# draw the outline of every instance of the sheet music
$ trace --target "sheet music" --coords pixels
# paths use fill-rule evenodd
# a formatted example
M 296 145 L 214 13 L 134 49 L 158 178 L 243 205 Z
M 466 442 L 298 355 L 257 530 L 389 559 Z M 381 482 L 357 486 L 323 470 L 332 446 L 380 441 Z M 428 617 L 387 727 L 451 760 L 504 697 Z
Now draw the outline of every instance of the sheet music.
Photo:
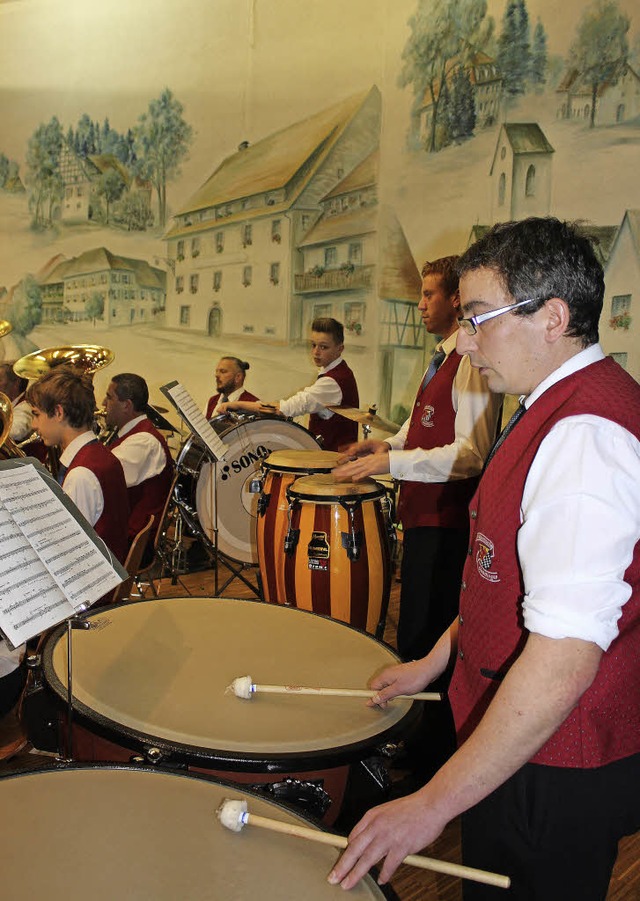
M 160 389 L 174 405 L 180 414 L 187 422 L 193 431 L 197 434 L 212 453 L 214 457 L 219 460 L 224 459 L 227 448 L 198 407 L 189 393 L 179 382 L 175 381 L 167 384 Z
M 16 461 L 7 461 L 0 469 L 0 626 L 8 639 L 15 646 L 72 615 L 83 605 L 92 603 L 117 586 L 126 574 L 118 563 L 115 568 L 100 550 L 91 536 L 57 495 L 61 492 L 50 475 L 44 475 L 32 464 L 15 466 Z

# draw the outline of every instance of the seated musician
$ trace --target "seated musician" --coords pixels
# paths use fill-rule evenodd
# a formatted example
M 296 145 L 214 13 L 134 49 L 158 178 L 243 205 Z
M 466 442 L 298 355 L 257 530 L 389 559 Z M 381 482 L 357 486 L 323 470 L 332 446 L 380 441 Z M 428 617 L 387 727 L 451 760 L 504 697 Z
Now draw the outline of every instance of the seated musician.
M 209 419 L 221 413 L 220 404 L 229 402 L 242 401 L 258 401 L 257 397 L 244 389 L 245 375 L 250 367 L 249 363 L 232 356 L 223 356 L 218 363 L 215 372 L 217 393 L 209 398 L 206 410 L 206 418 Z
M 160 520 L 173 479 L 174 465 L 165 439 L 147 416 L 149 393 L 147 383 L 141 376 L 130 373 L 123 373 L 113 377 L 108 387 L 103 402 L 106 412 L 106 426 L 118 430 L 115 438 L 108 447 L 121 463 L 128 491 L 130 510 L 128 536 L 130 543 L 148 521 L 151 514 L 155 516 L 152 539 L 160 525 Z M 143 562 L 151 558 L 150 541 Z
M 47 447 L 58 446 L 61 450 L 58 480 L 65 492 L 120 562 L 125 560 L 128 546 L 127 535 L 129 508 L 125 478 L 121 464 L 111 452 L 98 441 L 92 429 L 96 404 L 91 379 L 68 366 L 57 366 L 28 387 L 26 395 L 32 411 L 32 426 L 38 433 Z
M 25 396 L 28 380 L 20 377 L 13 371 L 13 362 L 5 362 L 0 365 L 0 392 L 4 393 L 11 401 L 12 405 L 13 419 L 9 437 L 16 442 L 24 441 L 32 432 L 31 422 L 32 418 L 30 405 L 26 401 Z
M 325 450 L 337 451 L 342 447 L 357 440 L 358 424 L 327 409 L 330 405 L 355 409 L 359 404 L 358 390 L 354 374 L 342 357 L 344 346 L 344 330 L 342 324 L 333 318 L 317 318 L 312 322 L 310 339 L 312 360 L 319 370 L 316 382 L 287 399 L 271 403 L 248 403 L 238 402 L 225 404 L 223 409 L 237 409 L 260 413 L 276 413 L 291 418 L 309 414 L 309 430 L 320 439 Z

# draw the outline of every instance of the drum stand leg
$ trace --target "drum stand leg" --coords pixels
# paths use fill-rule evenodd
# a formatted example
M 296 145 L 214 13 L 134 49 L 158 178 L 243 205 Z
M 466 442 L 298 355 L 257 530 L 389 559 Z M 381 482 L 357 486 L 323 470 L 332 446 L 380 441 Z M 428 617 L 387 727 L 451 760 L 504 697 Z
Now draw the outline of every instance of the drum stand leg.
M 214 476 L 210 483 L 213 494 L 213 529 L 214 581 L 214 596 L 219 596 L 235 579 L 239 579 L 254 593 L 261 599 L 260 586 L 257 587 L 243 575 L 243 569 L 254 568 L 246 564 L 233 562 L 220 551 L 218 545 L 218 481 L 217 472 L 218 460 L 213 460 Z M 221 561 L 230 572 L 223 585 L 219 584 L 220 563 Z

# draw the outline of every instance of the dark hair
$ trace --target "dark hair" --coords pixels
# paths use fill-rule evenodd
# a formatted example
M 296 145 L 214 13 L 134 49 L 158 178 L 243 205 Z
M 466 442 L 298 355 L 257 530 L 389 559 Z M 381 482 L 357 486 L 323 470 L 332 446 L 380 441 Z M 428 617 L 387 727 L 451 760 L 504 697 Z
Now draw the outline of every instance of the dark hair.
M 344 344 L 344 329 L 342 323 L 333 318 L 327 317 L 319 317 L 314 319 L 311 325 L 311 331 L 328 334 L 332 335 L 337 344 Z
M 78 429 L 84 427 L 88 429 L 92 427 L 96 405 L 93 386 L 90 376 L 69 366 L 59 365 L 41 377 L 27 388 L 26 397 L 27 401 L 41 410 L 48 416 L 53 416 L 57 404 L 62 407 L 66 421 L 72 427 Z
M 234 362 L 239 370 L 245 372 L 250 369 L 250 364 L 247 362 L 242 360 L 237 357 L 228 355 L 224 355 L 219 359 L 224 360 L 230 360 Z
M 149 395 L 148 387 L 146 381 L 139 375 L 131 373 L 122 373 L 113 377 L 111 380 L 114 385 L 116 395 L 121 402 L 131 400 L 134 411 L 141 413 L 145 411 L 148 405 Z
M 421 272 L 423 278 L 429 275 L 439 275 L 442 281 L 442 285 L 449 298 L 459 290 L 459 277 L 457 267 L 460 258 L 457 254 L 437 259 L 431 262 L 428 261 L 424 263 Z
M 17 375 L 14 370 L 13 367 L 16 361 L 6 362 L 0 364 L 0 373 L 4 373 L 7 383 L 15 388 L 18 394 L 22 394 L 26 390 L 28 383 L 27 379 Z
M 531 315 L 541 308 L 548 299 L 558 297 L 567 303 L 570 315 L 566 336 L 580 338 L 584 348 L 598 342 L 598 324 L 604 299 L 604 272 L 596 257 L 590 240 L 578 231 L 577 226 L 548 217 L 496 224 L 461 256 L 458 269 L 461 278 L 465 273 L 481 268 L 493 270 L 515 302 L 530 298 L 536 302 L 513 311 L 513 315 Z

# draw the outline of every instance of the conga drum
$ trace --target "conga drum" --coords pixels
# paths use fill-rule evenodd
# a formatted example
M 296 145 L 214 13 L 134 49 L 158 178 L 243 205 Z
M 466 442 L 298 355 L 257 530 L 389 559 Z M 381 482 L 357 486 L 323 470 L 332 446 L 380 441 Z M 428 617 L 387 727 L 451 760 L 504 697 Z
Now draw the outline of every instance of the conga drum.
M 315 475 L 299 478 L 286 490 L 290 503 L 288 528 L 284 543 L 284 603 L 324 614 L 380 636 L 383 632 L 391 585 L 390 521 L 384 487 L 371 478 L 357 483 L 337 482 L 332 475 Z
M 5 815 L 0 820 L 0 833 L 3 851 L 2 896 L 7 899 L 30 897 L 58 901 L 112 901 L 119 898 L 129 901 L 271 901 L 323 901 L 336 897 L 336 889 L 325 881 L 340 852 L 333 848 L 249 826 L 236 834 L 220 824 L 215 812 L 225 799 L 246 800 L 250 813 L 303 826 L 314 825 L 279 805 L 218 781 L 146 768 L 95 766 L 43 770 L 0 778 L 0 797 Z M 396 895 L 367 876 L 349 893 L 355 899 L 395 899 Z
M 267 695 L 244 700 L 224 691 L 236 677 L 248 674 L 259 683 L 361 688 L 382 668 L 399 660 L 393 650 L 370 636 L 341 623 L 307 612 L 250 600 L 190 597 L 131 602 L 84 615 L 89 628 L 72 630 L 73 756 L 77 761 L 130 761 L 134 753 L 151 762 L 215 774 L 245 783 L 278 783 L 277 797 L 286 796 L 285 776 L 294 799 L 301 797 L 307 808 L 321 813 L 328 808 L 326 822 L 333 821 L 340 810 L 350 766 L 371 756 L 377 748 L 402 735 L 414 724 L 421 702 L 395 701 L 384 710 L 368 708 L 361 699 Z M 42 652 L 43 677 L 64 714 L 67 689 L 67 632 L 61 626 L 48 637 Z
M 301 476 L 321 473 L 328 474 L 337 464 L 339 452 L 316 450 L 275 450 L 263 463 L 262 489 L 258 500 L 257 537 L 257 548 L 264 601 L 285 604 L 284 575 L 284 541 L 288 525 L 288 511 L 289 503 L 286 492 L 288 487 Z

